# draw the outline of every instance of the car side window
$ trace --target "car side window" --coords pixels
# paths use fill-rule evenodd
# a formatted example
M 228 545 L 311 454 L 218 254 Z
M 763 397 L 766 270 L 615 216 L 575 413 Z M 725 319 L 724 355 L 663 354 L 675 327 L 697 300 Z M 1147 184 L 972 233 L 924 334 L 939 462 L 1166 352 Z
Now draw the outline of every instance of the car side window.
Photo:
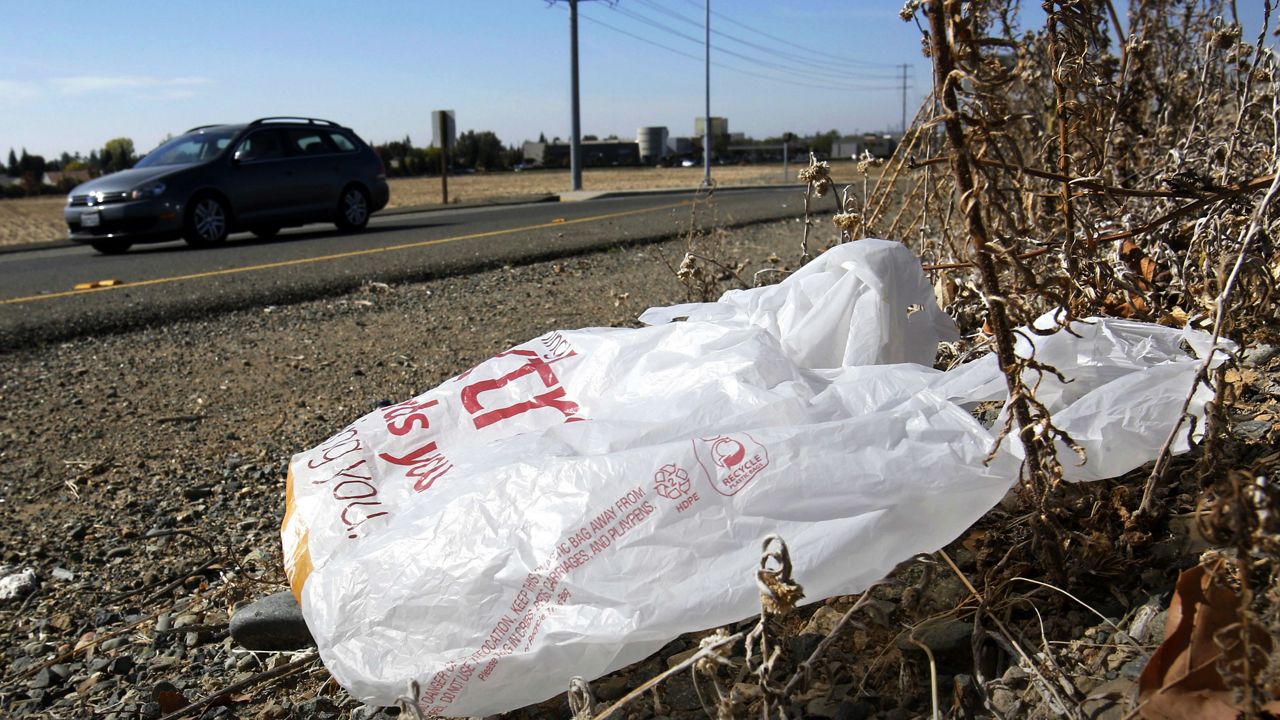
M 330 131 L 328 134 L 330 139 L 340 152 L 353 152 L 357 150 L 355 144 L 347 137 L 340 132 Z
M 274 130 L 260 130 L 251 134 L 242 140 L 236 151 L 235 157 L 243 162 L 279 158 L 285 156 L 278 132 Z
M 334 150 L 330 142 L 321 131 L 306 129 L 290 129 L 285 131 L 286 137 L 286 145 L 291 155 L 311 155 L 332 153 Z

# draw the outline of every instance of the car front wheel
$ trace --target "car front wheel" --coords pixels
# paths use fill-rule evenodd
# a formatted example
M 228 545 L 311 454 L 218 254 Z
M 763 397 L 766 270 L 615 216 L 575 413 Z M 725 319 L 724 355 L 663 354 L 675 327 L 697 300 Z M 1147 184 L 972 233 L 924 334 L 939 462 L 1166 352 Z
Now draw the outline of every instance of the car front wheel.
M 335 223 L 340 230 L 347 231 L 357 231 L 362 229 L 367 225 L 369 218 L 369 202 L 367 194 L 362 188 L 353 185 L 345 188 L 340 199 Z
M 229 230 L 229 215 L 225 204 L 215 196 L 205 195 L 198 197 L 191 202 L 186 213 L 183 236 L 186 242 L 193 247 L 207 247 L 219 244 L 226 240 Z

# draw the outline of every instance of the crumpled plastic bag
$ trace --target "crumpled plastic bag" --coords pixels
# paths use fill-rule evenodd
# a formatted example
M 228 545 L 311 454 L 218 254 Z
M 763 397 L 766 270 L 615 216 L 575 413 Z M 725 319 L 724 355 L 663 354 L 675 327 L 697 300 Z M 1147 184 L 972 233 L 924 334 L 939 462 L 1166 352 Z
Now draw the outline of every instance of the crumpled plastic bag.
M 991 356 L 943 373 L 931 367 L 939 341 L 956 338 L 954 325 L 938 308 L 915 255 L 898 243 L 865 239 L 829 250 L 777 286 L 728 293 L 719 302 L 650 309 L 646 328 L 560 330 L 517 346 L 415 398 L 371 413 L 291 461 L 283 539 L 287 572 L 326 667 L 352 695 L 371 704 L 390 705 L 416 680 L 423 712 L 453 716 L 494 714 L 543 700 L 562 691 L 573 675 L 592 679 L 641 659 L 681 633 L 733 623 L 759 611 L 754 575 L 760 539 L 772 533 L 784 537 L 808 601 L 861 591 L 913 554 L 931 552 L 954 539 L 1002 498 L 1017 476 L 1020 448 L 1011 437 L 988 463 L 995 436 L 969 413 L 975 402 L 1004 399 L 1004 380 Z M 1087 463 L 1063 447 L 1062 462 L 1074 480 L 1118 475 L 1151 460 L 1171 429 L 1194 376 L 1196 359 L 1179 347 L 1184 341 L 1203 353 L 1209 340 L 1202 333 L 1107 319 L 1073 324 L 1081 339 L 1065 333 L 1034 339 L 1037 358 L 1056 364 L 1074 383 L 1046 379 L 1043 394 L 1059 425 L 1089 450 Z

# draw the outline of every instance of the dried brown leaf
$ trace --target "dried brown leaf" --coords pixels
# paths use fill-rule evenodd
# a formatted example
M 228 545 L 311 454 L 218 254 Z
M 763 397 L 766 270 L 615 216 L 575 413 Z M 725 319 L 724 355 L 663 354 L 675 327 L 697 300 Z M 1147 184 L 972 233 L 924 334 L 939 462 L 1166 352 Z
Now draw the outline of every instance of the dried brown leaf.
M 1139 680 L 1140 716 L 1148 720 L 1235 720 L 1243 709 L 1236 705 L 1235 696 L 1220 672 L 1224 666 L 1239 667 L 1245 655 L 1245 640 L 1263 655 L 1271 651 L 1271 638 L 1240 620 L 1240 595 L 1221 582 L 1228 572 L 1226 560 L 1219 557 L 1182 572 L 1178 579 L 1168 613 L 1165 640 L 1152 655 Z M 1263 706 L 1270 712 L 1280 711 L 1280 701 Z

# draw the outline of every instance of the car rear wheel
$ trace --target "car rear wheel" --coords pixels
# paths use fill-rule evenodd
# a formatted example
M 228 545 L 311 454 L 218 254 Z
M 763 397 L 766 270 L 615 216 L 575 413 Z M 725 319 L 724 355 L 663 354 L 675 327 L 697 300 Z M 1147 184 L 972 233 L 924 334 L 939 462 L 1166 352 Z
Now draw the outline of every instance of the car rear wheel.
M 226 240 L 229 230 L 229 217 L 225 203 L 213 195 L 203 195 L 196 198 L 190 203 L 186 214 L 183 237 L 188 244 L 194 247 L 207 247 L 219 244 Z
M 353 185 L 346 187 L 342 193 L 335 222 L 338 228 L 344 231 L 357 231 L 362 229 L 367 225 L 369 217 L 369 201 L 367 193 L 360 187 Z
M 126 252 L 130 249 L 132 243 L 124 241 L 104 241 L 91 242 L 91 246 L 100 253 L 106 255 L 111 255 L 122 254 Z
M 280 231 L 280 227 L 261 227 L 252 230 L 252 233 L 257 237 L 261 239 L 270 239 L 275 237 Z

